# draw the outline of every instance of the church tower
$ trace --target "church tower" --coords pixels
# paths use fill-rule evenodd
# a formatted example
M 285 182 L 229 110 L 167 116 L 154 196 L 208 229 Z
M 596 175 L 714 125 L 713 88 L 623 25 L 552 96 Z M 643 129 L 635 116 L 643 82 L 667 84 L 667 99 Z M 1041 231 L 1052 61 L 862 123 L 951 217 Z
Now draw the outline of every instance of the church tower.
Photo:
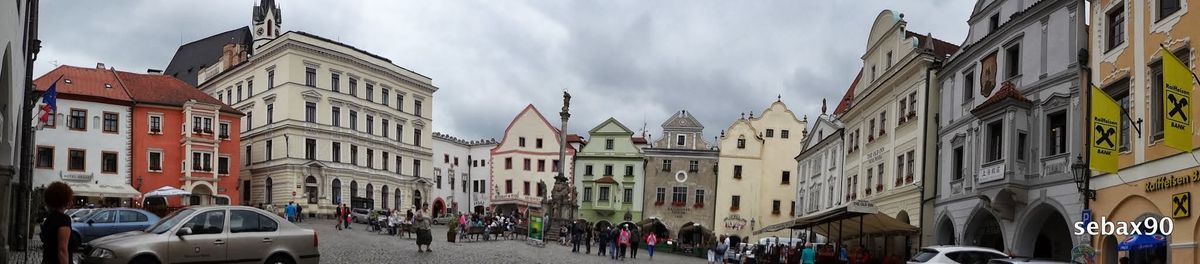
M 281 13 L 279 8 L 274 0 L 261 0 L 259 4 L 253 8 L 253 48 L 256 54 L 259 47 L 276 38 L 281 34 Z

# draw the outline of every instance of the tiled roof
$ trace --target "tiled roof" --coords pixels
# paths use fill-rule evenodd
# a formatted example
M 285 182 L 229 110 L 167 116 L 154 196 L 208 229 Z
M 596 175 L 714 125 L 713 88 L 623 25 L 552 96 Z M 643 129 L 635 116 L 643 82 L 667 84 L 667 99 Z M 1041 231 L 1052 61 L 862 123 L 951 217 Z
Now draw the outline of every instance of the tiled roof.
M 132 100 L 112 70 L 107 69 L 87 68 L 64 65 L 54 69 L 38 78 L 34 81 L 37 91 L 45 91 L 55 80 L 59 80 L 56 90 L 61 98 L 73 98 L 69 95 L 78 96 L 72 99 L 103 101 L 117 103 L 132 104 Z
M 642 137 L 632 137 L 632 142 L 635 144 L 648 144 L 648 142 L 646 138 Z
M 1032 103 L 1032 101 L 1028 99 L 1010 82 L 1007 81 L 1002 84 L 1001 88 L 998 90 L 986 100 L 973 109 L 972 112 L 987 108 L 1009 99 L 1025 103 Z
M 577 142 L 586 144 L 586 142 L 580 135 L 576 134 L 568 134 L 567 137 L 567 141 L 568 143 Z
M 860 70 L 850 85 L 841 101 L 838 104 L 833 113 L 835 115 L 839 115 L 843 113 L 848 110 L 852 103 L 856 86 L 857 86 L 862 76 L 862 70 L 860 67 Z
M 945 58 L 959 50 L 959 46 L 936 38 L 932 38 L 934 55 L 935 55 L 940 59 Z M 915 37 L 919 39 L 918 47 L 925 47 L 930 38 L 929 36 L 920 34 L 912 31 L 907 31 L 906 37 Z
M 218 62 L 222 54 L 225 45 L 231 43 L 245 45 L 247 48 L 252 46 L 251 30 L 247 27 L 241 27 L 235 29 L 214 35 L 182 45 L 177 50 L 164 71 L 164 75 L 173 76 L 193 86 L 198 85 L 198 74 L 203 68 L 212 66 Z
M 222 112 L 231 113 L 241 115 L 241 112 L 201 91 L 196 88 L 170 76 L 153 74 L 142 74 L 119 71 L 117 71 L 118 76 L 123 82 L 136 103 L 141 103 L 183 107 L 182 106 L 190 100 L 195 100 L 199 102 L 220 105 Z
M 595 183 L 602 184 L 618 184 L 618 182 L 614 180 L 611 176 L 605 176 L 595 180 Z

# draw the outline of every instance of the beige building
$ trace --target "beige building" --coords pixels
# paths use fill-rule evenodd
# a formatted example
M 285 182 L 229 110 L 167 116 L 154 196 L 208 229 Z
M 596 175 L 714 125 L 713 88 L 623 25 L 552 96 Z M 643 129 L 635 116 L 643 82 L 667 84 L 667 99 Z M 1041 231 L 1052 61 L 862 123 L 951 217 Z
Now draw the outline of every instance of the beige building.
M 506 129 L 503 137 L 491 151 L 491 180 L 488 179 L 491 208 L 494 212 L 507 213 L 515 211 L 523 213 L 530 208 L 541 208 L 541 203 L 555 183 L 554 177 L 558 174 L 560 142 L 560 130 L 551 123 L 532 105 L 528 105 L 516 116 Z M 569 135 L 567 139 L 565 173 L 569 183 L 574 183 L 573 162 L 576 150 L 576 142 L 582 142 L 577 135 Z
M 246 114 L 241 123 L 242 165 L 240 190 L 251 205 L 273 204 L 277 207 L 293 201 L 305 206 L 305 212 L 330 213 L 337 204 L 348 204 L 360 208 L 386 209 L 391 208 L 408 209 L 428 203 L 432 185 L 431 114 L 433 94 L 437 89 L 429 78 L 396 65 L 387 59 L 339 42 L 294 30 L 279 34 L 279 10 L 272 1 L 264 1 L 255 11 L 254 18 L 256 31 L 256 43 L 252 49 L 241 43 L 218 44 L 222 51 L 216 64 L 200 68 L 197 78 L 199 88 Z M 180 53 L 189 54 L 185 49 L 189 44 L 180 48 Z M 177 54 L 175 60 L 188 61 Z M 254 55 L 247 58 L 245 50 Z
M 938 90 L 931 87 L 935 63 L 957 50 L 958 46 L 907 29 L 902 13 L 884 9 L 875 19 L 862 57 L 863 69 L 849 103 L 849 108 L 839 116 L 845 127 L 846 141 L 843 175 L 847 179 L 849 200 L 864 200 L 873 204 L 879 212 L 915 227 L 922 226 L 923 209 L 932 210 L 932 202 L 923 208 L 919 184 L 930 182 L 934 178 L 933 158 L 925 159 L 926 155 L 933 155 L 936 138 L 936 124 L 927 121 L 931 113 L 937 113 Z M 886 247 L 891 249 L 890 254 L 905 246 L 911 249 L 918 247 L 916 233 L 909 236 L 894 236 Z M 869 241 L 870 248 L 880 248 L 879 254 L 883 253 L 883 240 Z
M 719 138 L 719 151 L 714 233 L 747 236 L 756 228 L 785 221 L 795 215 L 794 207 L 796 188 L 794 177 L 797 164 L 795 158 L 801 150 L 800 143 L 806 135 L 807 121 L 799 119 L 783 102 L 776 100 L 757 118 L 752 111 L 749 116 L 739 118 L 725 130 Z M 787 237 L 789 233 L 785 230 L 757 235 Z

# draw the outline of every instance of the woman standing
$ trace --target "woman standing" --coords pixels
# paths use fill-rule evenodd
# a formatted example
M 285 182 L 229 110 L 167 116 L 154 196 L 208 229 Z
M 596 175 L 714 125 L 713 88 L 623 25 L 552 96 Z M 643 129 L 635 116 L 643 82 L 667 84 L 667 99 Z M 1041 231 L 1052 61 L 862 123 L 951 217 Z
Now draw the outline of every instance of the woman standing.
M 72 189 L 66 184 L 62 182 L 53 182 L 46 189 L 44 195 L 44 202 L 49 212 L 46 218 L 41 225 L 40 239 L 44 244 L 42 251 L 43 257 L 42 264 L 70 264 L 76 248 L 80 246 L 79 241 L 71 239 L 71 218 L 64 213 L 65 209 L 70 206 L 73 195 Z
M 432 241 L 432 238 L 430 230 L 430 219 L 424 215 L 423 210 L 418 210 L 414 219 L 414 223 L 413 225 L 416 230 L 417 236 L 416 243 L 418 247 L 418 252 L 422 252 L 421 246 L 424 244 L 425 248 L 424 252 L 432 252 L 430 245 Z
M 649 257 L 650 260 L 653 260 L 654 253 L 654 249 L 656 245 L 657 241 L 657 237 L 655 233 L 654 232 L 650 232 L 646 239 L 647 250 Z

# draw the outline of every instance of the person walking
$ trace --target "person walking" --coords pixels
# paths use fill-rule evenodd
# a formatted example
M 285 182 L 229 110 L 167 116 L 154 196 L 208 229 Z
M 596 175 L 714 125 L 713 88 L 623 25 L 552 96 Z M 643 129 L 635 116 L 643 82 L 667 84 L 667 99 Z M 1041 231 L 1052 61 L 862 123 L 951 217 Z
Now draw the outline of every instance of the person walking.
M 630 247 L 630 258 L 636 259 L 638 249 L 640 245 L 639 245 L 643 238 L 639 230 L 636 226 L 627 226 L 629 230 L 631 239 L 630 240 L 629 249 Z
M 649 257 L 650 260 L 653 260 L 654 252 L 655 247 L 657 243 L 657 237 L 655 233 L 651 232 L 646 236 L 646 240 L 647 250 Z
M 629 231 L 627 226 L 621 229 L 619 236 L 619 244 L 618 248 L 620 252 L 619 253 L 621 260 L 625 260 L 631 240 L 631 235 Z
M 608 248 L 608 233 L 606 229 L 600 228 L 602 229 L 595 230 L 597 242 L 598 250 L 598 256 L 605 256 Z
M 585 254 L 589 254 L 590 256 L 591 247 L 593 240 L 593 231 L 587 226 L 585 226 L 582 231 L 583 234 L 584 232 L 584 237 L 583 242 L 585 245 L 585 250 L 586 248 Z
M 352 229 L 351 225 L 353 221 L 352 209 L 350 207 L 343 205 L 343 214 L 345 214 L 341 217 L 344 221 L 346 230 L 347 229 Z
M 65 264 L 72 263 L 76 249 L 80 247 L 80 241 L 72 238 L 71 232 L 72 219 L 65 214 L 65 210 L 72 205 L 73 191 L 66 183 L 58 181 L 52 183 L 45 189 L 43 199 L 48 213 L 45 219 L 41 224 L 39 236 L 43 244 L 42 249 L 42 264 Z
M 285 209 L 285 213 L 286 217 L 289 222 L 294 222 L 296 221 L 295 217 L 296 213 L 296 210 L 294 202 L 289 202 Z
M 802 251 L 801 256 L 801 264 L 815 264 L 816 254 L 815 250 L 813 248 L 813 244 L 809 242 L 806 242 Z
M 296 221 L 297 223 L 302 222 L 303 218 L 303 207 L 298 204 L 296 204 Z
M 847 264 L 849 261 L 849 257 L 847 248 L 845 244 L 841 244 L 840 246 L 839 244 L 839 250 L 837 259 L 839 264 Z
M 342 211 L 343 205 L 339 204 L 335 209 L 333 215 L 335 220 L 336 220 L 335 224 L 335 228 L 339 231 L 343 229 L 342 227 L 343 225 L 342 220 L 343 222 L 342 215 Z
M 430 229 L 430 219 L 424 215 L 423 210 L 418 210 L 414 219 L 413 227 L 416 229 L 417 237 L 416 243 L 418 248 L 418 252 L 422 252 L 421 247 L 424 244 L 425 248 L 424 252 L 432 252 L 430 246 L 432 241 L 432 237 Z
M 609 237 L 608 241 L 608 245 L 609 249 L 608 254 L 612 260 L 616 260 L 618 256 L 617 247 L 617 242 L 619 239 L 619 231 L 615 228 L 610 227 L 607 232 Z
M 575 253 L 579 252 L 582 236 L 579 225 L 579 222 L 571 225 L 570 237 L 572 245 L 572 252 Z

